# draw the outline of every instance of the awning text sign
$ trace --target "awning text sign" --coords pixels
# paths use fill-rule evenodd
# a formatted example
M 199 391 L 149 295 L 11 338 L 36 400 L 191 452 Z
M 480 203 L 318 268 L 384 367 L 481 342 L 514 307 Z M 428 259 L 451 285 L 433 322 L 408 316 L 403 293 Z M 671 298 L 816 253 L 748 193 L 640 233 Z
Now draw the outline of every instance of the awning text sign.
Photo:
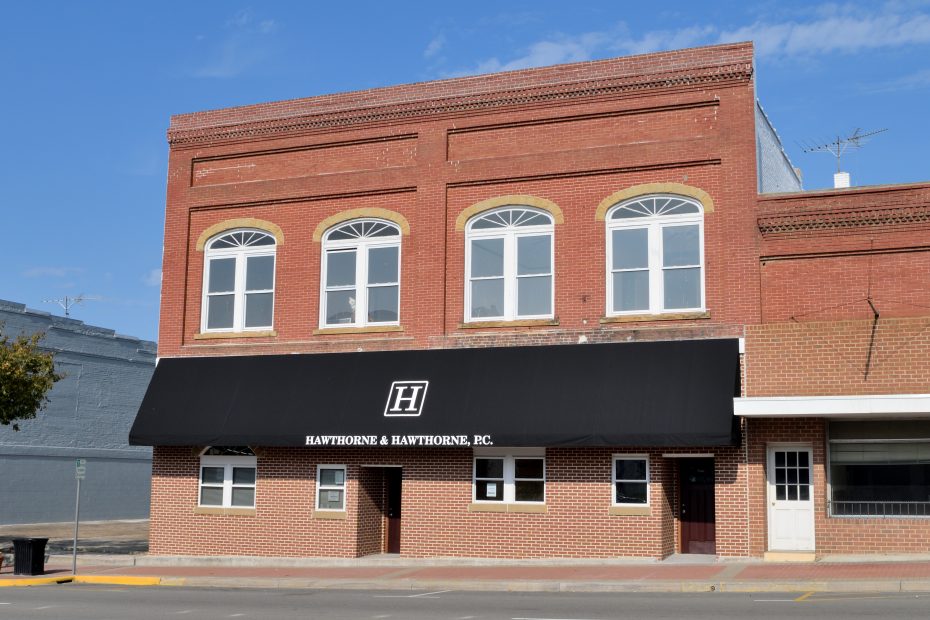
M 464 447 L 481 446 L 494 446 L 493 441 L 490 434 L 479 434 L 475 435 L 307 435 L 305 446 L 348 446 L 421 447 L 456 446 Z

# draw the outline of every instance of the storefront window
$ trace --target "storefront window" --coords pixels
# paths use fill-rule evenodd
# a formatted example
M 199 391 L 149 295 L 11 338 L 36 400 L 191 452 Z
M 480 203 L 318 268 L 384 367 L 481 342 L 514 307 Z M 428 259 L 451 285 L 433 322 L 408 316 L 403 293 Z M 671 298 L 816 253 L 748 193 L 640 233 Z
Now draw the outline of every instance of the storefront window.
M 201 454 L 199 506 L 211 507 L 255 508 L 256 473 L 256 457 L 249 447 L 209 447 Z
M 545 458 L 541 456 L 521 456 L 509 455 L 489 456 L 477 456 L 474 460 L 474 500 L 480 502 L 524 502 L 543 503 L 545 499 Z
M 895 422 L 835 422 L 830 425 L 830 467 L 831 515 L 836 516 L 897 517 L 930 517 L 930 423 L 923 421 L 899 421 Z

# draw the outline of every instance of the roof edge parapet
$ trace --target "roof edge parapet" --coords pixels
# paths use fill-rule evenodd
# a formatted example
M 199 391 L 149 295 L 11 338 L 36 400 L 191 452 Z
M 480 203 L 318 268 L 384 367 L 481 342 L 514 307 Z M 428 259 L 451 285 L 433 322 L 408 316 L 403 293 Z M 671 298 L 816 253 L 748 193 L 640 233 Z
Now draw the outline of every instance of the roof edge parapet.
M 532 104 L 555 100 L 729 81 L 749 81 L 753 74 L 753 48 L 751 43 L 736 43 L 617 58 L 418 83 L 178 115 L 172 116 L 167 139 L 172 144 L 197 143 L 311 129 L 342 126 L 504 106 Z

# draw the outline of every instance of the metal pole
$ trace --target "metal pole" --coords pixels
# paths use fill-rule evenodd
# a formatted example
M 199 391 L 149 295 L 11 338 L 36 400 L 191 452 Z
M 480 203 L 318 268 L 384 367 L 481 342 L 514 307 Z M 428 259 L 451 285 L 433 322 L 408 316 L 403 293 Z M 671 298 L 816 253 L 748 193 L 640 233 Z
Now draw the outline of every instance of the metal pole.
M 72 574 L 76 576 L 77 560 L 77 547 L 79 523 L 80 495 L 81 483 L 81 479 L 79 476 L 76 481 L 77 485 L 75 510 L 74 531 L 73 549 L 72 568 Z

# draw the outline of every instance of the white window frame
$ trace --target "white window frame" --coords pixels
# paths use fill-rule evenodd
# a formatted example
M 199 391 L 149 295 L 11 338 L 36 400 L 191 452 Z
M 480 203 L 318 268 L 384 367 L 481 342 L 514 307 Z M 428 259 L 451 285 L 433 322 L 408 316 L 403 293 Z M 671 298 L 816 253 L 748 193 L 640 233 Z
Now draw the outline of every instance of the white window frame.
M 706 270 L 704 250 L 704 208 L 699 201 L 686 197 L 674 195 L 645 195 L 621 202 L 609 209 L 606 215 L 606 316 L 613 316 L 699 312 L 706 310 Z M 669 269 L 693 268 L 700 268 L 700 305 L 689 308 L 664 308 L 664 273 L 666 269 L 663 265 L 663 228 L 697 224 L 699 240 L 699 264 L 691 266 L 678 266 Z M 613 273 L 613 230 L 647 229 L 647 251 L 648 255 L 647 268 L 649 275 L 649 303 L 648 308 L 622 311 L 614 310 Z M 613 220 L 612 216 L 615 211 L 632 203 L 653 198 L 671 198 L 685 201 L 698 207 L 700 213 L 692 214 L 645 216 Z
M 319 325 L 320 329 L 330 329 L 346 327 L 391 326 L 400 325 L 402 248 L 400 227 L 394 222 L 372 218 L 364 218 L 339 223 L 328 230 L 324 236 L 322 251 L 320 289 L 320 308 Z M 397 286 L 398 292 L 397 321 L 368 321 L 368 288 L 368 261 L 370 249 L 397 247 L 397 283 L 379 283 L 373 287 Z M 328 286 L 327 279 L 328 259 L 330 252 L 350 251 L 354 249 L 356 258 L 355 286 Z M 356 302 L 355 311 L 355 321 L 351 323 L 327 323 L 327 291 L 354 290 Z M 364 222 L 375 222 L 387 225 L 395 229 L 397 235 L 338 240 L 329 239 L 330 234 L 346 225 L 359 224 Z
M 489 451 L 482 449 L 475 449 L 473 456 L 472 487 L 472 502 L 486 504 L 507 504 L 511 503 L 535 505 L 542 505 L 546 503 L 547 470 L 545 450 L 536 448 L 513 448 L 505 451 L 494 449 Z M 515 466 L 518 459 L 541 459 L 543 463 L 543 499 L 539 501 L 515 500 Z M 477 486 L 479 482 L 477 475 L 477 459 L 503 459 L 503 500 L 489 500 L 477 499 Z M 519 479 L 530 481 L 539 481 L 535 479 Z
M 198 506 L 208 508 L 255 508 L 257 497 L 257 457 L 250 456 L 201 455 L 198 472 Z M 251 506 L 236 506 L 232 504 L 232 488 L 251 488 L 255 490 L 255 498 Z M 233 467 L 246 468 L 251 468 L 255 470 L 255 483 L 251 485 L 233 484 Z M 210 484 L 203 484 L 203 471 L 204 467 L 224 467 L 224 480 L 222 485 Z M 203 487 L 216 488 L 222 487 L 223 497 L 221 505 L 211 504 L 201 504 Z
M 616 454 L 612 456 L 611 465 L 611 505 L 621 507 L 647 507 L 651 505 L 651 466 L 649 456 L 645 454 Z M 616 502 L 616 484 L 621 482 L 646 483 L 646 503 L 632 503 L 628 502 L 620 503 Z M 617 461 L 645 461 L 645 480 L 623 479 L 617 479 Z
M 480 213 L 471 218 L 466 227 L 465 258 L 465 285 L 464 308 L 465 322 L 530 320 L 539 319 L 553 319 L 555 314 L 554 225 L 552 215 L 547 211 L 523 205 L 509 205 Z M 504 311 L 500 316 L 471 317 L 471 291 L 472 287 L 471 264 L 472 240 L 502 238 L 504 242 L 503 271 L 502 278 L 504 282 Z M 522 237 L 540 237 L 548 235 L 550 243 L 550 268 L 548 274 L 535 274 L 518 277 L 517 258 L 518 239 Z M 538 277 L 547 275 L 551 278 L 550 295 L 550 312 L 546 314 L 518 315 L 518 281 L 520 277 Z M 496 212 L 508 211 L 513 209 L 526 210 L 546 217 L 550 222 L 545 225 L 523 226 L 513 226 L 485 229 L 473 229 L 473 223 Z M 499 279 L 496 277 L 482 277 L 476 279 Z
M 228 332 L 235 333 L 255 331 L 267 331 L 273 329 L 274 319 L 274 298 L 277 270 L 277 261 L 276 254 L 277 244 L 251 247 L 211 248 L 214 242 L 230 234 L 245 232 L 257 233 L 274 239 L 274 235 L 266 231 L 258 229 L 236 229 L 225 231 L 211 238 L 205 247 L 202 290 L 201 333 L 217 333 Z M 269 325 L 246 327 L 245 320 L 247 258 L 269 256 L 274 258 L 274 268 L 272 276 L 272 288 L 250 291 L 249 294 L 272 293 L 272 315 Z M 232 258 L 236 259 L 235 268 L 234 289 L 232 293 L 234 297 L 233 323 L 232 327 L 208 328 L 209 299 L 211 295 L 209 291 L 209 279 L 212 259 Z M 228 291 L 214 295 L 229 294 Z
M 316 470 L 316 483 L 314 505 L 316 511 L 343 512 L 346 510 L 347 492 L 347 466 L 343 464 L 318 464 Z M 342 491 L 342 508 L 326 508 L 320 507 L 320 491 L 338 490 Z M 328 469 L 341 470 L 343 473 L 343 481 L 342 485 L 325 485 L 321 484 L 321 470 Z

